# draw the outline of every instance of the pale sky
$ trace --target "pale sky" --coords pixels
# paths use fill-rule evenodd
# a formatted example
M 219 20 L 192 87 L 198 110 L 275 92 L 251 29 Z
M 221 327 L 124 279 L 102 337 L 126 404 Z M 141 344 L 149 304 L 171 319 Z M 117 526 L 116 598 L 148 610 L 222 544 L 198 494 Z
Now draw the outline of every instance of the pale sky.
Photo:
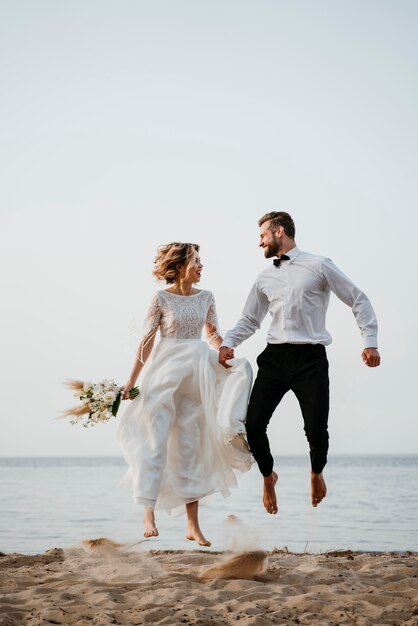
M 119 455 L 114 421 L 88 430 L 53 418 L 77 401 L 61 383 L 66 378 L 99 379 L 108 375 L 123 383 L 131 370 L 136 344 L 128 328 L 133 317 L 140 321 L 158 284 L 150 277 L 156 246 L 175 240 L 200 242 L 204 271 L 201 286 L 214 292 L 222 329 L 227 330 L 238 318 L 255 277 L 268 264 L 258 246 L 258 218 L 268 210 L 289 210 L 296 223 L 298 246 L 307 251 L 329 256 L 370 298 L 378 316 L 382 366 L 371 371 L 360 360 L 361 338 L 350 309 L 332 296 L 327 323 L 334 340 L 328 351 L 331 378 L 330 453 L 418 453 L 416 289 L 418 112 L 418 2 L 405 0 L 305 0 L 59 0 L 4 1 L 0 2 L 0 121 L 1 363 L 2 397 L 0 455 Z M 289 393 L 273 417 L 269 433 L 273 450 L 279 454 L 308 453 L 297 400 Z M 261 330 L 236 351 L 253 363 L 264 347 L 268 319 Z

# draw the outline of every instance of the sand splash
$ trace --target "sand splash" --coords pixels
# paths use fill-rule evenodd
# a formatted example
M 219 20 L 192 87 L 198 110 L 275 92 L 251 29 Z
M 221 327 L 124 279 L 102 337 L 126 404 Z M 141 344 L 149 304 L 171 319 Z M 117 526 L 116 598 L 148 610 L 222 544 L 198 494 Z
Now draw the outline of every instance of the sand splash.
M 127 551 L 134 547 L 138 545 L 149 541 L 149 539 L 145 539 L 132 543 L 120 543 L 110 539 L 103 537 L 95 539 L 90 539 L 82 540 L 80 544 L 84 550 L 90 554 L 107 553 L 111 553 Z
M 128 575 L 131 580 L 143 580 L 150 575 L 164 577 L 168 575 L 167 570 L 156 564 L 145 554 L 127 550 L 137 544 L 129 544 L 121 543 L 105 537 L 82 540 L 80 546 L 86 555 L 83 561 L 82 568 L 84 572 L 88 569 L 98 578 L 104 579 L 110 577 L 116 581 L 123 572 L 124 579 Z M 217 579 L 240 579 L 253 580 L 262 572 L 267 553 L 260 550 L 247 550 L 216 563 L 202 572 L 197 579 L 202 581 Z M 66 550 L 66 557 L 68 561 L 73 557 L 80 558 L 80 549 L 75 548 Z M 183 571 L 182 574 L 188 576 L 187 572 Z
M 199 579 L 203 580 L 222 579 L 240 579 L 253 580 L 260 575 L 263 569 L 267 553 L 262 550 L 244 552 L 211 567 L 205 570 L 200 574 Z
M 77 546 L 69 547 L 64 550 L 66 567 L 75 574 L 92 577 L 97 580 L 115 583 L 123 581 L 130 583 L 136 583 L 165 578 L 168 574 L 167 570 L 146 553 L 129 549 L 145 540 L 133 543 L 121 543 L 105 537 L 91 539 L 85 539 Z

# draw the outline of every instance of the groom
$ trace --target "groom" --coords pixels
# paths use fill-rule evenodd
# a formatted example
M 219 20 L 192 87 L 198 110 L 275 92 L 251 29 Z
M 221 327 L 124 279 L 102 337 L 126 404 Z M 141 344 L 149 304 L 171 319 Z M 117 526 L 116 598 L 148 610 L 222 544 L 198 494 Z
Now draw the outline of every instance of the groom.
M 273 470 L 273 458 L 270 451 L 267 428 L 271 416 L 284 395 L 291 389 L 299 401 L 304 421 L 304 430 L 309 443 L 311 463 L 311 490 L 312 504 L 315 508 L 326 495 L 326 487 L 322 472 L 327 461 L 329 396 L 328 364 L 325 347 L 331 343 L 331 337 L 325 328 L 325 318 L 331 290 L 346 304 L 351 307 L 362 336 L 364 349 L 361 355 L 367 367 L 376 367 L 381 363 L 377 346 L 377 321 L 369 299 L 328 258 L 304 252 L 295 244 L 295 224 L 287 212 L 271 212 L 263 216 L 258 222 L 260 229 L 260 245 L 266 258 L 276 257 L 271 264 L 258 276 L 246 302 L 241 318 L 232 330 L 227 332 L 219 352 L 219 362 L 227 369 L 227 360 L 234 358 L 234 349 L 258 330 L 267 313 L 271 314 L 272 320 L 267 336 L 267 348 L 257 357 L 258 372 L 249 402 L 246 425 L 249 446 L 264 478 L 263 504 L 268 513 L 276 514 L 278 510 L 275 489 L 278 476 Z

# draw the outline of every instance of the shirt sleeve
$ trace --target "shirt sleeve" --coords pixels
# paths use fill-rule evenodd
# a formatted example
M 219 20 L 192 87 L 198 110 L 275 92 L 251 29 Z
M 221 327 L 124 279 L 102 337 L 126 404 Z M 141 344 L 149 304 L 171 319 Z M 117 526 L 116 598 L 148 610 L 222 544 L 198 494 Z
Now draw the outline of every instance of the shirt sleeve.
M 236 347 L 255 333 L 259 328 L 268 311 L 269 303 L 267 296 L 262 292 L 256 281 L 249 294 L 242 313 L 241 317 L 233 328 L 226 333 L 222 346 L 232 348 Z
M 364 348 L 378 348 L 377 337 L 378 328 L 376 315 L 370 302 L 366 295 L 329 259 L 324 259 L 321 268 L 324 279 L 331 290 L 336 294 L 339 299 L 351 308 L 362 336 Z
M 207 313 L 205 327 L 207 338 L 210 344 L 212 343 L 221 336 L 220 333 L 219 321 L 218 320 L 215 301 L 214 297 L 212 293 L 210 293 L 208 310 Z

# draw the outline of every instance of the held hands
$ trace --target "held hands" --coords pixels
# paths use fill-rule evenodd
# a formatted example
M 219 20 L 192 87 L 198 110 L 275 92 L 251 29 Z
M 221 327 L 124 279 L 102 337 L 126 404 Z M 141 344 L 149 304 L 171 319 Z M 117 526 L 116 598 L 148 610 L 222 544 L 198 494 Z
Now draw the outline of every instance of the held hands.
M 376 367 L 380 365 L 380 355 L 377 349 L 375 348 L 365 348 L 361 354 L 361 356 L 365 364 L 369 367 Z
M 225 369 L 229 369 L 231 366 L 226 363 L 226 361 L 234 358 L 234 350 L 225 346 L 219 349 L 219 359 L 218 357 L 219 362 Z

